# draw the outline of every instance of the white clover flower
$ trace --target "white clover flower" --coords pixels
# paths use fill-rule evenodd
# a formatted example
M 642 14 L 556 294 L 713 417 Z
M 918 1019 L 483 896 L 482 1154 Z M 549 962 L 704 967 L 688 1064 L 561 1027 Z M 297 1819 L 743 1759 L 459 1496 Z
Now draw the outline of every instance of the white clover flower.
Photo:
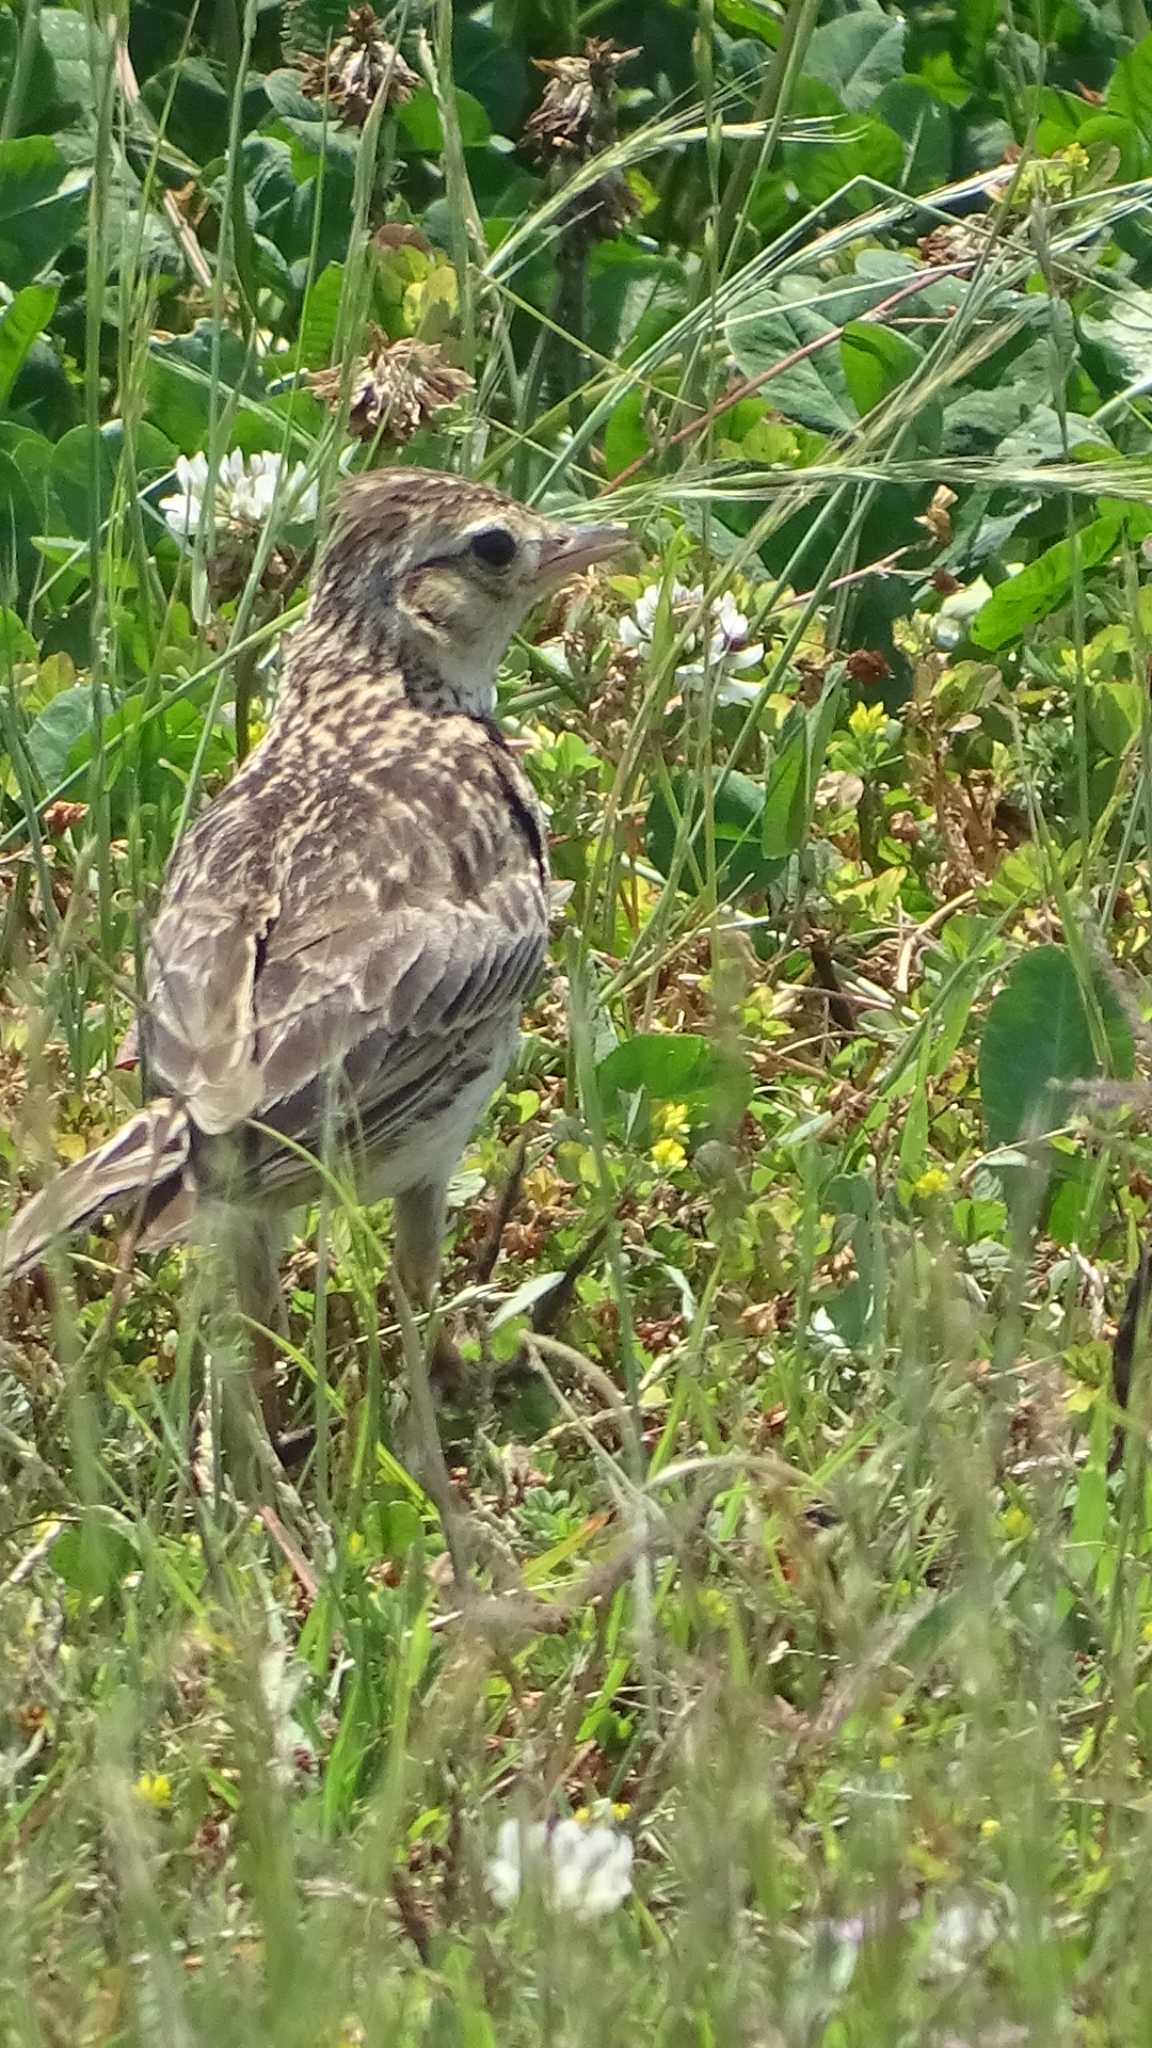
M 687 657 L 675 672 L 681 688 L 701 688 L 711 677 L 718 705 L 755 701 L 760 695 L 760 685 L 737 680 L 738 674 L 759 664 L 764 654 L 763 644 L 748 642 L 749 624 L 730 591 L 723 594 L 718 603 L 705 611 L 703 585 L 688 587 L 676 581 L 669 592 L 672 627 L 677 634 L 691 627 L 683 651 Z M 643 591 L 632 614 L 624 616 L 619 625 L 619 641 L 630 652 L 647 655 L 652 652 L 654 626 L 662 595 L 661 585 L 652 584 Z
M 249 457 L 234 449 L 222 461 L 213 482 L 205 453 L 176 459 L 175 469 L 179 490 L 160 499 L 158 507 L 172 533 L 179 539 L 191 538 L 206 520 L 206 506 L 212 502 L 216 526 L 253 535 L 276 508 L 291 523 L 315 519 L 318 507 L 318 490 L 301 461 L 289 465 L 280 453 L 259 452 Z
M 578 1920 L 591 1920 L 614 1910 L 632 1890 L 633 1841 L 615 1827 L 569 1820 L 526 1825 L 511 1819 L 500 1826 L 496 1853 L 486 1864 L 486 1885 L 495 1904 L 507 1908 L 516 1902 L 525 1886 L 535 1886 L 551 1906 L 569 1911 Z

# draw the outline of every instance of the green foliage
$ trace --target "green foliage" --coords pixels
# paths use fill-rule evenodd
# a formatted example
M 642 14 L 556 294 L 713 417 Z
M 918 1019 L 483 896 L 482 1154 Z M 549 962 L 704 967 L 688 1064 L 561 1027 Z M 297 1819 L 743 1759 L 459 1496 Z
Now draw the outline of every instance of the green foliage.
M 208 1383 L 233 1384 L 232 1322 L 205 1260 L 94 1235 L 6 1296 L 0 1352 L 0 1599 L 7 1890 L 0 1908 L 0 2033 L 6 2043 L 524 2044 L 1139 2043 L 1152 2002 L 1139 1918 L 1152 1870 L 1141 1789 L 1152 1765 L 1146 1334 L 1136 1316 L 1128 1416 L 1112 1334 L 1152 1221 L 1145 1093 L 1152 966 L 1152 235 L 1152 45 L 1140 7 L 717 3 L 579 12 L 555 0 L 348 15 L 347 0 L 195 8 L 145 0 L 126 19 L 24 2 L 0 10 L 0 1086 L 5 1206 L 122 1121 L 144 1081 L 127 1030 L 167 850 L 260 734 L 341 476 L 390 462 L 470 473 L 539 505 L 629 520 L 636 550 L 531 621 L 502 678 L 499 714 L 547 809 L 558 895 L 553 971 L 526 1014 L 524 1047 L 455 1181 L 443 1314 L 469 1368 L 441 1420 L 476 1547 L 477 1599 L 452 1582 L 441 1520 L 405 1452 L 405 1343 L 385 1290 L 389 1216 L 332 1195 L 292 1242 L 287 1353 L 301 1429 L 257 1514 L 218 1461 Z M 596 1923 L 532 1900 L 498 1911 L 484 1873 L 502 1823 L 615 1806 L 636 1845 L 635 1899 Z M 607 88 L 578 68 L 586 33 L 633 52 Z

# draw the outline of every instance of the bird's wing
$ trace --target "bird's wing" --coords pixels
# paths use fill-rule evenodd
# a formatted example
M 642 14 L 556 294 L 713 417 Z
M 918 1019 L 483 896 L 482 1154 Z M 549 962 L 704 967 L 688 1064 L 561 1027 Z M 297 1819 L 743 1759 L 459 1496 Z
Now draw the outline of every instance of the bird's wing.
M 379 916 L 354 906 L 321 937 L 285 946 L 274 927 L 257 984 L 258 1040 L 264 1094 L 258 1119 L 312 1153 L 347 1147 L 372 1153 L 393 1150 L 420 1126 L 433 1122 L 497 1057 L 543 964 L 547 935 L 541 893 L 513 877 L 487 890 L 483 902 L 411 901 Z M 286 1148 L 266 1148 L 257 1168 L 260 1184 L 269 1188 L 300 1175 L 300 1159 Z
M 146 1006 L 141 1019 L 141 1044 L 151 1084 L 185 1103 L 196 1129 L 214 1135 L 234 1129 L 256 1110 L 263 1094 L 256 1051 L 255 992 L 262 947 L 281 909 L 281 862 L 276 859 L 276 830 L 260 830 L 258 793 L 253 803 L 243 774 L 221 795 L 183 840 L 169 867 L 163 901 L 152 932 L 146 971 Z
M 304 1176 L 295 1144 L 316 1155 L 334 1143 L 385 1152 L 442 1111 L 497 1058 L 542 964 L 547 944 L 546 871 L 532 799 L 487 743 L 452 774 L 433 756 L 390 761 L 388 774 L 357 775 L 314 801 L 307 829 L 274 835 L 266 864 L 250 862 L 242 904 L 213 843 L 191 863 L 192 884 L 171 887 L 156 933 L 146 1046 L 162 1085 L 181 1096 L 199 1130 L 217 1135 L 251 1119 L 292 1141 L 288 1147 L 254 1133 L 244 1149 L 249 1171 L 268 1191 Z M 250 815 L 243 844 L 254 838 Z

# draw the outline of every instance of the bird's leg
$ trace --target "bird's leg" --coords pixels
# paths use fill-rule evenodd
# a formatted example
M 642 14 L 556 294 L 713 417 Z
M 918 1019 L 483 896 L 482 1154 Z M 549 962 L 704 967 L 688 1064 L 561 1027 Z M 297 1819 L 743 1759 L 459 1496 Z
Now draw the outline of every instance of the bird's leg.
M 209 1361 L 226 1458 L 241 1496 L 262 1490 L 260 1472 L 271 1465 L 280 1428 L 283 1385 L 278 1339 L 287 1336 L 287 1313 L 279 1278 L 276 1235 L 262 1211 L 213 1191 L 202 1196 L 197 1212 L 197 1234 L 214 1271 L 217 1306 L 209 1339 Z
M 394 1269 L 409 1303 L 418 1310 L 427 1312 L 434 1303 L 442 1260 L 447 1214 L 447 1182 L 429 1180 L 397 1195 L 394 1204 Z M 463 1362 L 445 1330 L 437 1331 L 428 1360 L 432 1386 L 439 1393 L 460 1384 L 464 1374 Z
M 247 1332 L 251 1357 L 250 1378 L 269 1436 L 275 1444 L 284 1422 L 284 1392 L 283 1357 L 279 1341 L 288 1337 L 288 1315 L 279 1269 L 279 1236 L 263 1217 L 249 1212 L 232 1240 L 237 1304 L 241 1315 L 262 1327 Z

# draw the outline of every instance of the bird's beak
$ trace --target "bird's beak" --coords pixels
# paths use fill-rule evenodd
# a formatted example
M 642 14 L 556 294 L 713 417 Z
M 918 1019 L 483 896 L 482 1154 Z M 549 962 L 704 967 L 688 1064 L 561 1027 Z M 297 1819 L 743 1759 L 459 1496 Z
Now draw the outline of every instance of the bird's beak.
M 617 524 L 598 524 L 560 529 L 548 536 L 542 544 L 540 558 L 540 573 L 551 582 L 559 583 L 622 551 L 630 542 L 630 534 L 625 526 Z

